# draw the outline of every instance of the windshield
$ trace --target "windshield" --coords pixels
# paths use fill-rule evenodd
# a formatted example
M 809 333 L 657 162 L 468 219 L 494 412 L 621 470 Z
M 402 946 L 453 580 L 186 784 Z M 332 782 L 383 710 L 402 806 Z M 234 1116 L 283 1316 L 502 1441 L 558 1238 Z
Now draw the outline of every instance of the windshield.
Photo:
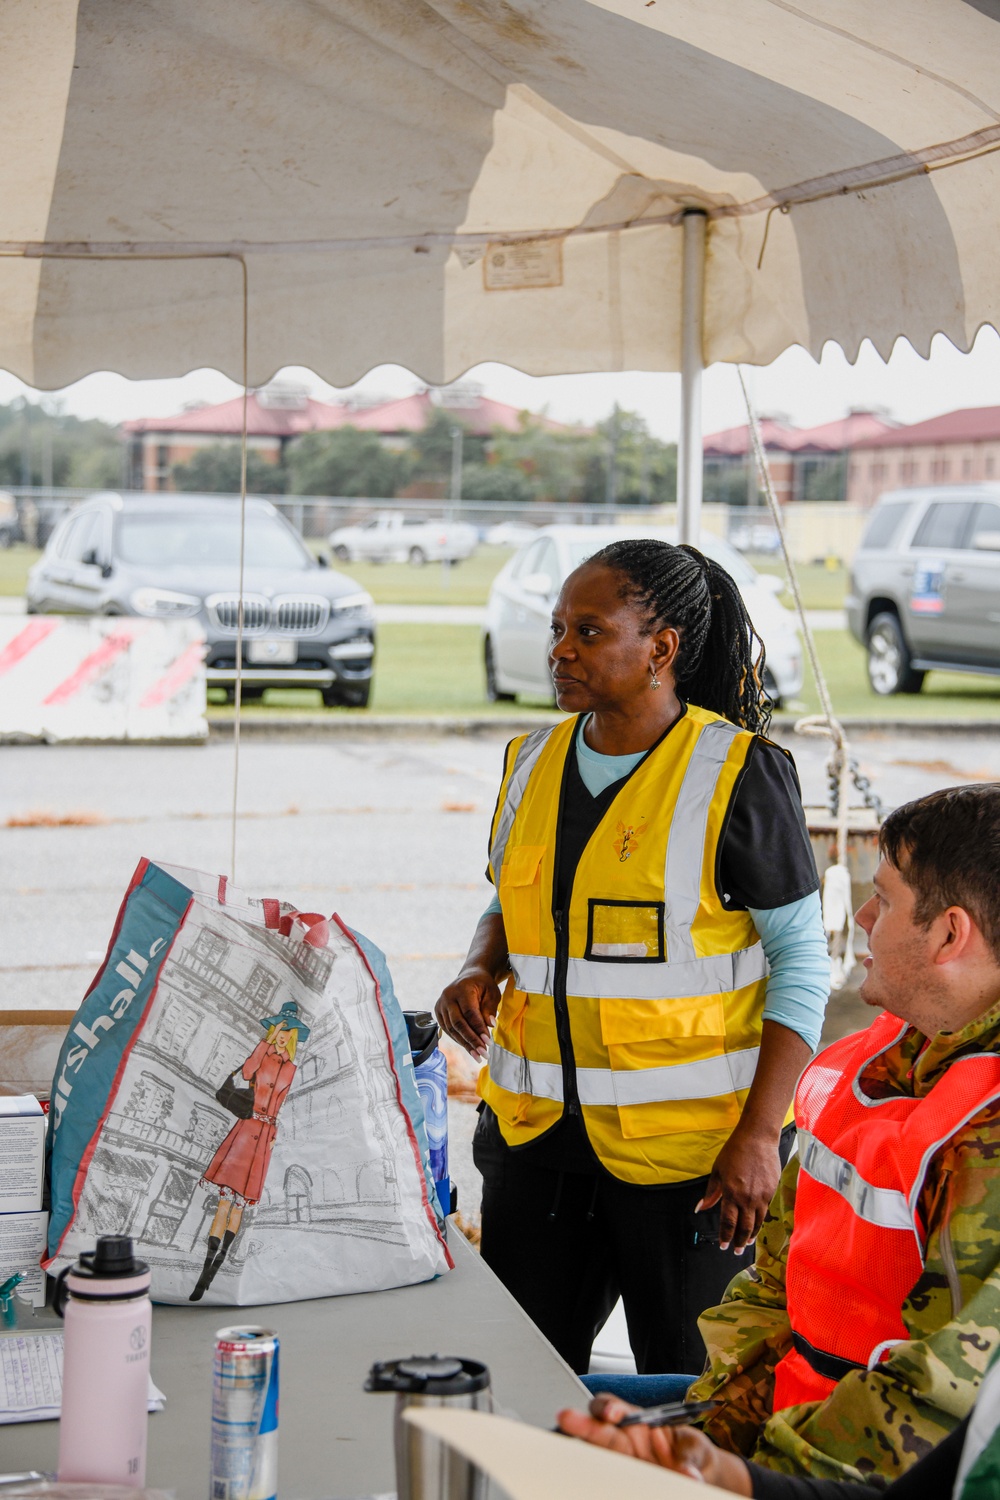
M 231 516 L 215 511 L 205 513 L 127 512 L 119 519 L 117 551 L 123 562 L 144 566 L 238 566 L 240 538 L 239 513 L 235 507 Z M 274 516 L 247 511 L 246 523 L 245 567 L 304 570 L 312 566 L 311 558 L 297 538 Z
M 700 548 L 704 554 L 724 567 L 739 585 L 745 586 L 754 583 L 756 576 L 754 569 L 727 543 L 709 533 L 703 533 Z M 582 538 L 569 540 L 566 545 L 570 563 L 570 571 L 576 568 L 596 551 L 622 536 L 622 532 L 612 533 L 598 532 L 594 539 Z M 674 537 L 660 537 L 655 539 L 674 542 Z

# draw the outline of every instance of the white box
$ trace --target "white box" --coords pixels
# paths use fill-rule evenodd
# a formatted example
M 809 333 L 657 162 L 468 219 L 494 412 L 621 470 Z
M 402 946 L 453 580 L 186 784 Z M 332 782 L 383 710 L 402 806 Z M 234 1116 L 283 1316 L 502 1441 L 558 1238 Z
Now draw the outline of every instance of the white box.
M 37 1099 L 31 1095 L 0 1096 L 0 1215 L 12 1213 L 39 1213 L 42 1208 L 46 1117 Z
M 46 1212 L 0 1214 L 0 1285 L 16 1272 L 24 1273 L 25 1279 L 14 1291 L 14 1297 L 30 1302 L 36 1308 L 45 1304 L 45 1276 L 40 1263 L 46 1247 L 48 1216 Z

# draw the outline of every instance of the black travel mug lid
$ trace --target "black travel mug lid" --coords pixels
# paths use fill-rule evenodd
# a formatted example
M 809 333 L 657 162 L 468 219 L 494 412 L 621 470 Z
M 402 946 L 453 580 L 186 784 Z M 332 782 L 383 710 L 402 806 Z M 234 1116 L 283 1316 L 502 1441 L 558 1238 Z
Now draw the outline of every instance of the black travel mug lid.
M 488 1388 L 490 1379 L 488 1369 L 482 1362 L 453 1356 L 430 1355 L 426 1356 L 411 1356 L 396 1360 L 374 1363 L 365 1382 L 365 1390 L 377 1392 L 397 1392 L 438 1396 L 464 1396 Z
M 406 1022 L 409 1042 L 414 1067 L 418 1066 L 428 1059 L 437 1046 L 440 1034 L 440 1029 L 432 1013 L 425 1011 L 404 1011 L 404 1018 Z

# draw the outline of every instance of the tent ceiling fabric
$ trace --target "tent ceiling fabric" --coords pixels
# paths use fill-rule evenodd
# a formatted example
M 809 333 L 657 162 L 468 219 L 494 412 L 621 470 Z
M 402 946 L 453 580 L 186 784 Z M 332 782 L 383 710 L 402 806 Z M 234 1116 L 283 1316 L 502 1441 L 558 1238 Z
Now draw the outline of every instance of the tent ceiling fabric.
M 900 335 L 924 353 L 939 330 L 963 350 L 1000 312 L 996 208 L 1000 196 L 1000 4 L 980 0 L 542 0 L 114 0 L 4 0 L 0 13 L 5 138 L 0 180 L 0 364 L 34 385 L 53 389 L 101 367 L 144 378 L 212 365 L 239 379 L 242 369 L 242 265 L 248 266 L 250 381 L 260 384 L 284 364 L 303 364 L 340 386 L 381 362 L 396 362 L 439 384 L 483 360 L 503 361 L 532 373 L 679 368 L 682 210 L 708 210 L 704 358 L 766 363 L 794 342 L 817 354 L 832 339 L 852 357 L 865 336 L 886 356 Z M 59 259 L 67 252 L 197 258 Z

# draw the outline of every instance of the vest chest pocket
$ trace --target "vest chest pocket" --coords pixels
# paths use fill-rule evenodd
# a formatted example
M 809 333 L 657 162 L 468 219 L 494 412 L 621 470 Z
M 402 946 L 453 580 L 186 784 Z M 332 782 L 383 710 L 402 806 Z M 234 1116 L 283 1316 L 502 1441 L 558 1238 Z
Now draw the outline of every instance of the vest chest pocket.
M 661 962 L 665 959 L 664 940 L 664 920 L 665 904 L 661 902 L 641 902 L 625 900 L 604 900 L 591 898 L 589 902 L 587 942 L 585 957 L 600 962 Z
M 509 950 L 514 953 L 538 954 L 540 946 L 540 923 L 541 865 L 547 846 L 520 845 L 511 851 L 500 872 L 499 892 Z

